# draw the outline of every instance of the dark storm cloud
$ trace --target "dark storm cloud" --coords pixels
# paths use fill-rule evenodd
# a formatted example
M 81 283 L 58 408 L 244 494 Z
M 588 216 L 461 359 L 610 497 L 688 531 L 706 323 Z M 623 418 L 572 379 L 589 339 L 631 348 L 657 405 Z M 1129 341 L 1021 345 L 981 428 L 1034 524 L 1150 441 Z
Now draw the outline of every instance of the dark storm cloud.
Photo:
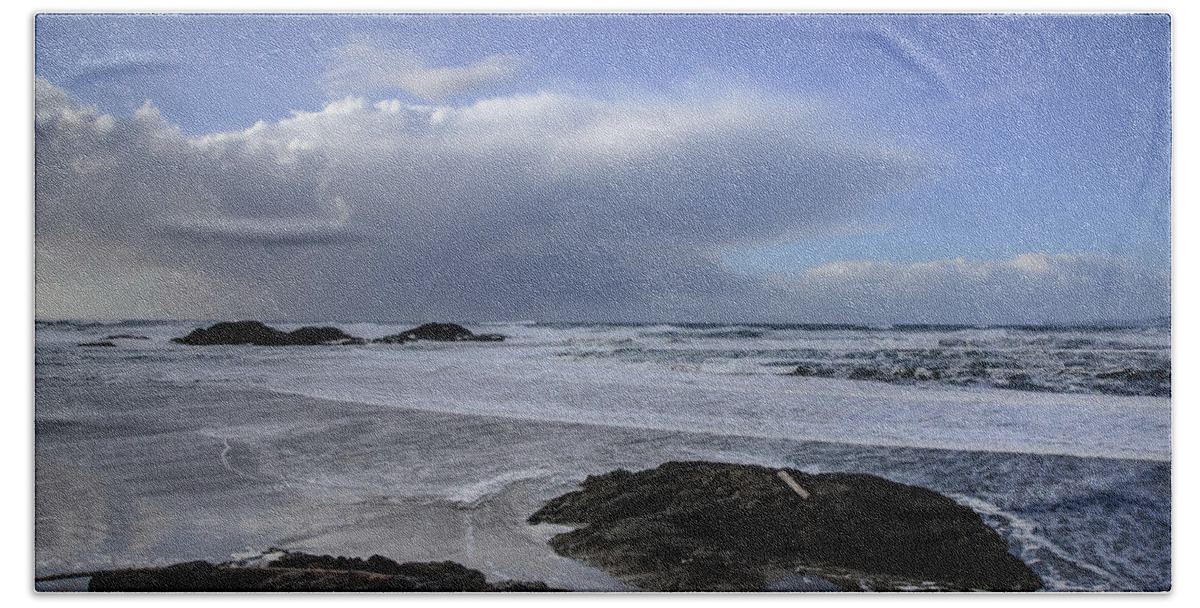
M 164 120 L 150 103 L 124 121 L 81 107 L 53 84 L 38 80 L 36 113 L 38 312 L 39 316 L 268 316 L 300 319 L 499 318 L 574 319 L 798 319 L 905 315 L 905 307 L 959 296 L 970 282 L 964 271 L 914 285 L 893 283 L 913 269 L 881 264 L 845 272 L 816 269 L 798 279 L 765 280 L 731 273 L 717 260 L 731 248 L 836 226 L 885 195 L 932 178 L 932 163 L 918 155 L 852 136 L 796 101 L 741 92 L 687 100 L 656 99 L 600 100 L 546 93 L 487 99 L 462 108 L 349 98 L 270 124 L 261 122 L 248 130 L 189 138 Z M 1032 289 L 1031 298 L 1062 299 L 1061 283 L 1030 282 L 1018 274 L 1000 274 L 990 289 Z M 1117 273 L 1117 292 L 1139 284 L 1126 280 L 1129 269 L 1098 264 L 1067 268 L 1085 282 L 1095 273 Z
M 249 300 L 277 302 L 283 314 L 386 317 L 434 314 L 553 317 L 701 313 L 725 308 L 718 300 L 753 287 L 712 261 L 712 251 L 741 241 L 770 238 L 837 219 L 862 202 L 926 178 L 929 168 L 906 153 L 830 135 L 798 103 L 746 95 L 695 101 L 646 100 L 615 102 L 546 94 L 490 99 L 465 107 L 425 107 L 349 98 L 313 112 L 238 132 L 188 139 L 147 105 L 125 121 L 80 108 L 61 90 L 41 80 L 37 86 L 37 223 L 39 247 L 48 251 L 111 246 L 128 252 L 115 267 L 97 268 L 88 274 L 138 274 L 140 265 L 185 270 L 215 285 L 257 285 Z M 70 278 L 39 272 L 40 282 L 57 283 Z M 45 302 L 69 311 L 72 303 Z

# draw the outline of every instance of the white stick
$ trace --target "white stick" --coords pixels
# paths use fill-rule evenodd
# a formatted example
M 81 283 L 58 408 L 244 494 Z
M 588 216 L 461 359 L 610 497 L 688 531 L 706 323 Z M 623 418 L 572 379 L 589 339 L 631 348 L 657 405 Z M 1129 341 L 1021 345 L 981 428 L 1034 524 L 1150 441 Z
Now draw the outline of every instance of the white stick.
M 777 472 L 778 477 L 782 480 L 803 499 L 806 500 L 810 497 L 810 493 L 802 487 L 785 471 L 781 470 Z

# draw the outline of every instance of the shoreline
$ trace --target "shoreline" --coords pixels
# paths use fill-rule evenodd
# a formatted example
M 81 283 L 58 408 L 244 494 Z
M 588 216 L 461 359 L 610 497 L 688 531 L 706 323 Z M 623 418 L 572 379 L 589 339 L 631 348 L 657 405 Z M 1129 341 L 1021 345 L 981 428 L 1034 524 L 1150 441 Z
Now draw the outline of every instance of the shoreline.
M 551 522 L 567 528 L 547 539 L 555 553 L 597 567 L 642 591 L 970 591 L 1037 591 L 1045 583 L 1010 552 L 1007 543 L 971 509 L 926 488 L 898 484 L 876 476 L 859 474 L 809 474 L 799 471 L 701 461 L 667 463 L 635 474 L 621 468 L 586 478 L 576 490 L 554 497 L 524 521 L 531 526 Z M 448 560 L 401 564 L 375 553 L 368 559 L 317 555 L 272 547 L 254 556 L 217 563 L 196 560 L 163 567 L 140 567 L 47 575 L 34 580 L 39 591 L 55 590 L 54 582 L 86 578 L 86 591 L 161 591 L 346 591 L 539 592 L 578 589 L 512 579 L 487 581 L 484 573 Z
M 486 573 L 488 580 L 541 580 L 552 586 L 591 590 L 623 590 L 611 576 L 553 553 L 546 543 L 553 532 L 523 522 L 548 499 L 575 488 L 586 476 L 622 467 L 639 471 L 669 460 L 708 460 L 796 468 L 812 472 L 848 471 L 880 474 L 899 482 L 925 486 L 950 496 L 965 496 L 995 508 L 984 518 L 1019 550 L 1045 562 L 1063 559 L 1042 549 L 1048 540 L 1028 536 L 1027 514 L 1012 514 L 1003 497 L 1045 486 L 1070 488 L 1072 477 L 1118 474 L 1116 484 L 1131 479 L 1166 492 L 1168 522 L 1170 463 L 1076 457 L 870 446 L 741 437 L 695 432 L 634 430 L 577 423 L 533 422 L 472 414 L 453 414 L 302 397 L 231 386 L 105 385 L 78 392 L 44 383 L 39 387 L 37 575 L 107 566 L 167 565 L 192 559 L 223 561 L 234 554 L 270 546 L 334 555 L 367 556 L 377 553 L 399 561 L 453 560 Z M 121 510 L 79 512 L 64 507 L 63 485 L 94 492 L 93 503 L 119 505 Z M 87 447 L 65 476 L 52 454 L 74 451 Z M 1051 529 L 1043 521 L 1033 531 L 1060 547 L 1070 544 Z M 134 437 L 147 458 L 129 460 Z M 63 542 L 77 531 L 86 542 Z M 88 475 L 108 475 L 100 487 Z M 1163 550 L 1169 568 L 1169 535 Z

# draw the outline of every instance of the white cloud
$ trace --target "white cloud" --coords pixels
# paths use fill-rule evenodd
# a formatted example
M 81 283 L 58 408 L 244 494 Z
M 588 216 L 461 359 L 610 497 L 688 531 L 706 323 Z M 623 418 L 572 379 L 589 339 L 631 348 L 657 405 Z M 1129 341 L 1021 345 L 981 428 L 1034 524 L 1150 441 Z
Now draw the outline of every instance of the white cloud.
M 1084 254 L 1027 253 L 1007 260 L 971 260 L 961 258 L 911 264 L 878 261 L 836 262 L 793 274 L 780 274 L 771 279 L 778 288 L 791 292 L 790 306 L 808 317 L 834 321 L 918 322 L 939 323 L 1040 323 L 1146 319 L 1170 314 L 1170 273 L 1121 258 Z
M 176 301 L 183 282 L 241 316 L 269 315 L 303 319 L 361 318 L 722 319 L 766 318 L 800 320 L 834 312 L 817 297 L 857 297 L 860 312 L 886 314 L 895 295 L 870 287 L 901 270 L 885 266 L 845 267 L 849 281 L 836 281 L 836 268 L 817 269 L 793 282 L 769 283 L 733 274 L 716 262 L 713 252 L 851 221 L 872 200 L 931 178 L 932 168 L 921 156 L 848 135 L 817 122 L 802 102 L 745 93 L 686 100 L 657 99 L 599 100 L 547 93 L 490 98 L 465 107 L 424 106 L 349 97 L 316 111 L 239 131 L 189 139 L 148 105 L 129 119 L 116 119 L 76 105 L 61 89 L 39 79 L 36 99 L 37 252 L 88 250 L 69 265 L 38 265 L 38 281 L 56 288 L 39 292 L 38 314 L 71 315 L 73 282 L 89 290 L 105 283 L 79 277 L 111 277 L 111 290 L 142 289 L 141 298 L 155 299 L 155 277 L 171 278 L 164 301 Z M 111 303 L 110 317 L 145 315 L 116 294 L 88 304 L 87 312 Z M 943 276 L 950 286 L 967 272 Z
M 360 93 L 377 89 L 401 89 L 429 101 L 443 102 L 455 97 L 506 82 L 518 75 L 523 63 L 519 58 L 507 55 L 490 55 L 473 64 L 463 66 L 441 67 L 429 67 L 422 58 L 411 51 L 382 48 L 366 42 L 357 42 L 338 49 L 332 64 L 322 78 L 322 87 L 335 94 Z

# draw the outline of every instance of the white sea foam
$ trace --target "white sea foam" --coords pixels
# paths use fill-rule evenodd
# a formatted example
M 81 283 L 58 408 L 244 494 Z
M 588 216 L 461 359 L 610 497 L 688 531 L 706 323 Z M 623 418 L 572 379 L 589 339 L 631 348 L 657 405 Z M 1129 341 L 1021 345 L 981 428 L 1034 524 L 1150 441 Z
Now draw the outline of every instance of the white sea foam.
M 292 348 L 250 347 L 185 347 L 168 343 L 167 335 L 187 333 L 188 324 L 173 323 L 135 328 L 156 338 L 118 349 L 71 349 L 68 343 L 115 331 L 111 326 L 38 332 L 38 345 L 59 346 L 78 375 L 80 366 L 91 376 L 112 381 L 147 379 L 183 383 L 200 381 L 249 386 L 314 397 L 424 410 L 655 429 L 864 444 L 1166 460 L 1171 459 L 1169 398 L 1062 392 L 1050 393 L 925 383 L 900 384 L 832 378 L 786 376 L 766 363 L 779 348 L 859 352 L 865 347 L 927 349 L 942 343 L 973 345 L 986 342 L 995 351 L 1048 348 L 1062 341 L 1093 353 L 1116 342 L 1131 349 L 1169 346 L 1169 335 L 1129 330 L 1115 335 L 1069 330 L 1047 338 L 1008 335 L 1005 330 L 912 331 L 836 329 L 818 332 L 789 328 L 648 326 L 550 326 L 511 323 L 476 326 L 476 331 L 506 333 L 510 339 L 503 344 L 453 343 Z M 367 339 L 398 332 L 411 324 L 377 325 L 360 323 L 344 326 Z M 38 373 L 55 374 L 52 364 Z
M 1040 574 L 1051 588 L 1066 591 L 1100 591 L 1120 585 L 1120 577 L 1099 566 L 1089 563 L 1051 540 L 1040 530 L 1037 523 L 977 497 L 955 494 L 950 497 L 986 518 L 1003 520 L 1001 527 L 1011 541 L 1018 545 L 1023 562 L 1032 565 L 1047 561 L 1053 564 L 1066 564 L 1094 575 L 1100 581 L 1089 585 L 1080 585 L 1058 575 L 1057 569 L 1062 567 L 1052 565 Z
M 550 476 L 553 472 L 543 468 L 531 468 L 511 471 L 474 483 L 455 488 L 448 499 L 460 508 L 472 508 L 476 506 L 482 501 L 513 484 L 533 479 L 538 479 Z
M 1170 411 L 1167 399 L 1083 394 L 1061 394 L 903 386 L 829 379 L 770 376 L 738 376 L 651 365 L 630 365 L 609 361 L 580 362 L 547 357 L 536 348 L 480 348 L 474 344 L 422 350 L 361 350 L 321 359 L 323 374 L 314 375 L 308 365 L 285 361 L 254 381 L 263 388 L 318 397 L 427 410 L 665 430 L 694 431 L 776 438 L 818 440 L 866 444 L 1168 460 L 1170 456 Z

